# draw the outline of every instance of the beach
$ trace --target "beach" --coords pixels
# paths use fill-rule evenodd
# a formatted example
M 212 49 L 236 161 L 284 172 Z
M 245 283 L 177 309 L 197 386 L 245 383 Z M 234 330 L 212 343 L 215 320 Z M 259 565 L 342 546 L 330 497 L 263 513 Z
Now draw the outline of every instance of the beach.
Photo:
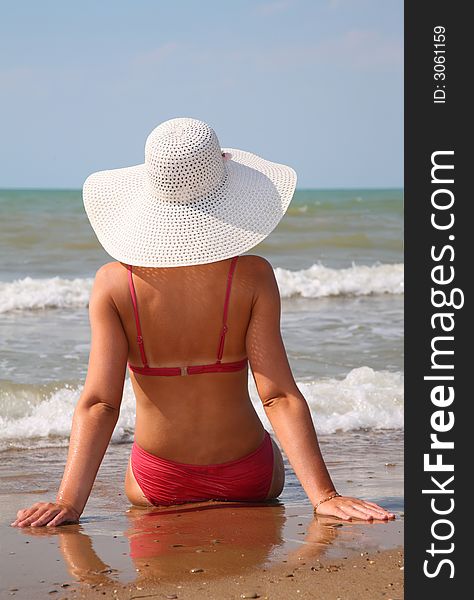
M 11 577 L 7 589 L 9 595 L 18 598 L 59 598 L 63 600 L 77 598 L 154 598 L 201 599 L 266 598 L 273 599 L 306 598 L 345 599 L 402 598 L 403 576 L 403 552 L 401 546 L 402 521 L 372 524 L 348 523 L 313 518 L 305 505 L 284 507 L 280 504 L 261 506 L 246 506 L 236 503 L 205 503 L 157 510 L 153 512 L 134 508 L 128 515 L 128 529 L 120 532 L 119 521 L 108 520 L 60 527 L 53 532 L 40 528 L 33 532 L 25 530 L 18 536 L 8 535 L 9 554 L 5 562 L 17 564 L 16 583 Z
M 12 528 L 7 524 L 17 508 L 52 496 L 66 457 L 66 448 L 57 448 L 10 451 L 8 464 L 2 463 L 2 503 L 0 511 L 1 557 L 1 592 L 6 597 L 29 598 L 167 598 L 242 598 L 241 594 L 259 594 L 253 597 L 276 599 L 303 598 L 344 599 L 402 598 L 403 572 L 403 467 L 402 432 L 398 431 L 373 433 L 358 431 L 320 436 L 320 443 L 336 485 L 347 494 L 377 501 L 395 512 L 397 520 L 386 523 L 343 522 L 314 516 L 311 507 L 285 457 L 286 485 L 278 500 L 261 504 L 207 502 L 151 509 L 131 507 L 123 493 L 123 483 L 129 444 L 110 445 L 99 471 L 88 505 L 79 523 L 53 528 Z
M 18 510 L 38 501 L 53 501 L 64 469 L 73 410 L 86 376 L 90 338 L 87 304 L 95 271 L 111 259 L 100 247 L 83 212 L 80 190 L 0 190 L 0 209 L 10 217 L 0 221 L 0 249 L 3 258 L 0 274 L 0 531 L 1 538 L 0 587 L 1 597 L 32 598 L 108 597 L 113 598 L 238 598 L 242 597 L 281 598 L 402 598 L 403 568 L 403 190 L 298 190 L 287 214 L 275 231 L 251 252 L 267 257 L 274 267 L 282 299 L 282 334 L 297 385 L 307 399 L 324 456 L 339 492 L 377 502 L 398 515 L 394 522 L 366 524 L 359 522 L 323 521 L 316 517 L 283 452 L 286 478 L 284 493 L 274 502 L 257 505 L 213 502 L 152 509 L 131 508 L 122 488 L 134 430 L 135 408 L 132 387 L 127 373 L 120 416 L 80 524 L 20 530 L 9 526 Z M 263 425 L 273 434 L 250 375 L 249 394 Z

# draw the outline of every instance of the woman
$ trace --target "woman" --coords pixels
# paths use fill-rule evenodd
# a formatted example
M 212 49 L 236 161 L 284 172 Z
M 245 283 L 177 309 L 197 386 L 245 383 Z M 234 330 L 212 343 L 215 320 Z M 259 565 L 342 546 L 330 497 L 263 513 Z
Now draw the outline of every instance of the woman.
M 185 118 L 169 120 L 155 129 L 147 139 L 144 165 L 95 173 L 85 181 L 83 197 L 86 213 L 103 248 L 116 260 L 101 267 L 96 274 L 89 305 L 92 338 L 87 378 L 74 414 L 67 463 L 55 503 L 40 502 L 18 513 L 14 526 L 52 526 L 79 521 L 119 415 L 127 364 L 136 398 L 136 430 L 124 486 L 128 498 L 135 506 L 156 506 L 208 500 L 262 501 L 279 497 L 285 483 L 282 455 L 259 419 L 248 394 L 248 362 L 269 421 L 316 513 L 345 519 L 392 519 L 394 515 L 375 504 L 338 494 L 326 469 L 306 402 L 293 379 L 280 332 L 280 297 L 272 266 L 265 258 L 243 254 L 267 237 L 285 214 L 296 187 L 296 174 L 291 168 L 264 160 L 247 152 L 231 149 L 223 152 L 214 131 L 202 121 Z

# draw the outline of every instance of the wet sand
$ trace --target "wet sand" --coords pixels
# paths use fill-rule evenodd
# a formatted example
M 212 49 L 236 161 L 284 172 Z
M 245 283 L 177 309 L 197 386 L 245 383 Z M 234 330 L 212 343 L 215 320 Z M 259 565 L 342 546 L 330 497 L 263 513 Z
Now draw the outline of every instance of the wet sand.
M 203 598 L 262 598 L 277 599 L 304 598 L 343 599 L 402 598 L 403 572 L 403 517 L 388 523 L 343 522 L 314 517 L 309 503 L 288 505 L 277 501 L 263 504 L 209 502 L 151 509 L 130 508 L 120 519 L 89 517 L 76 524 L 51 529 L 2 527 L 2 592 L 4 596 L 26 599 L 47 598 L 161 598 L 194 599 Z
M 130 448 L 129 444 L 110 445 L 100 469 L 91 496 L 79 524 L 48 528 L 14 528 L 9 526 L 19 509 L 37 502 L 53 500 L 65 463 L 67 448 L 18 449 L 2 453 L 0 470 L 0 597 L 30 600 L 49 598 L 163 598 L 176 595 L 177 599 L 238 598 L 247 592 L 261 598 L 290 600 L 294 598 L 349 599 L 401 598 L 403 529 L 403 450 L 401 434 L 396 432 L 355 432 L 321 437 L 320 443 L 337 487 L 346 494 L 374 500 L 398 515 L 396 522 L 368 524 L 315 518 L 309 502 L 284 455 L 286 478 L 285 488 L 279 500 L 262 504 L 208 502 L 152 509 L 132 508 L 123 492 L 123 482 Z
M 223 577 L 211 580 L 196 575 L 193 581 L 188 581 L 177 584 L 159 583 L 134 586 L 91 586 L 78 592 L 74 590 L 61 596 L 61 600 L 104 598 L 132 599 L 137 598 L 167 598 L 181 600 L 215 600 L 249 598 L 258 598 L 272 600 L 289 600 L 293 598 L 312 600 L 318 599 L 363 600 L 373 600 L 377 598 L 385 598 L 395 600 L 403 599 L 403 553 L 396 551 L 385 551 L 372 555 L 347 557 L 325 564 L 317 559 L 311 566 L 303 560 L 298 566 L 276 566 L 272 568 L 259 570 L 244 575 Z

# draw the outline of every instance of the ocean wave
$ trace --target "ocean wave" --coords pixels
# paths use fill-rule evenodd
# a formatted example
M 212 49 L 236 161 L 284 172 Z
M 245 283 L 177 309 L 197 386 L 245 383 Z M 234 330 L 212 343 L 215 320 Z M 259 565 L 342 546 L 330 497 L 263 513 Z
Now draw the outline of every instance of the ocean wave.
M 404 385 L 404 378 L 403 373 L 383 370 L 377 371 L 365 366 L 351 370 L 343 380 L 331 378 L 299 383 L 299 388 L 307 400 L 312 412 L 314 423 L 318 432 L 323 434 L 360 429 L 403 429 L 404 415 L 403 405 Z
M 277 267 L 275 273 L 281 296 L 285 298 L 300 296 L 307 298 L 316 298 L 332 296 L 341 296 L 382 294 L 386 293 L 395 294 L 404 294 L 404 264 L 378 264 L 370 266 L 353 264 L 350 268 L 334 269 L 316 263 L 307 269 L 293 271 Z
M 94 278 L 83 278 L 67 279 L 56 276 L 51 278 L 35 278 L 27 277 L 10 282 L 0 282 L 0 313 L 15 311 L 34 310 L 52 308 L 68 308 L 87 307 Z
M 401 429 L 403 425 L 403 374 L 399 372 L 377 371 L 365 366 L 350 371 L 344 379 L 327 378 L 298 382 L 298 386 L 309 404 L 317 432 L 322 434 L 361 429 Z M 0 449 L 67 446 L 74 409 L 84 386 L 73 387 L 67 384 L 47 390 L 33 384 L 7 384 L 3 381 L 0 393 Z M 112 436 L 111 443 L 132 442 L 135 423 L 135 399 L 130 379 L 126 378 L 119 419 Z M 253 404 L 265 427 L 272 430 L 258 395 L 253 378 L 249 375 L 249 391 Z
M 294 271 L 278 267 L 274 269 L 282 297 L 287 298 L 298 295 L 308 298 L 316 298 L 329 296 L 364 295 L 388 293 L 395 294 L 403 294 L 403 278 L 404 268 L 403 264 L 378 264 L 371 266 L 357 266 L 353 264 L 351 268 L 333 269 L 317 263 L 308 268 Z M 0 282 L 0 313 L 60 308 L 76 308 L 87 307 L 94 278 L 83 278 L 67 279 L 56 276 L 51 278 L 35 278 L 27 277 L 10 282 Z

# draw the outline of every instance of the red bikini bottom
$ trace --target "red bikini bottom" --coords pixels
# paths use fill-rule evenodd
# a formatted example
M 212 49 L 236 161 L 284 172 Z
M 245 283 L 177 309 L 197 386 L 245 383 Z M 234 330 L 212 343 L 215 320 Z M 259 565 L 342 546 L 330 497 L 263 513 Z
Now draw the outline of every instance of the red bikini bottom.
M 148 501 L 155 505 L 166 505 L 209 500 L 253 501 L 266 499 L 270 488 L 273 472 L 273 448 L 270 434 L 265 430 L 264 440 L 258 448 L 244 457 L 227 462 L 207 465 L 186 464 L 158 457 L 144 450 L 134 440 L 131 453 L 131 468 L 137 482 Z

